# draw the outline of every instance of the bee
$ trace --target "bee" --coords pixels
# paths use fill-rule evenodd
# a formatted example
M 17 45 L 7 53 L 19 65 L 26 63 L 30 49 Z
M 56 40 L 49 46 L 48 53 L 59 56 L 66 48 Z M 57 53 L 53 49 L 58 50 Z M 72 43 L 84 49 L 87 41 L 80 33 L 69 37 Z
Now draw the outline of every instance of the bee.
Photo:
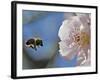
M 38 38 L 32 38 L 26 41 L 26 46 L 33 49 L 37 50 L 37 47 L 42 46 L 43 46 L 43 42 L 42 39 Z

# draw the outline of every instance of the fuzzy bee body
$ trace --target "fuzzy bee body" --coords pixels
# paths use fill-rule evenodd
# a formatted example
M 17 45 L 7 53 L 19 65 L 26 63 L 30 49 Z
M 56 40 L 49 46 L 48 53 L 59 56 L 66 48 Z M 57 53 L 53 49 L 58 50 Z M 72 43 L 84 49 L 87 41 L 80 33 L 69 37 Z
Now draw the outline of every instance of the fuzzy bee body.
M 32 38 L 28 40 L 27 39 L 26 45 L 27 47 L 32 48 L 36 50 L 37 50 L 37 47 L 42 46 L 43 46 L 43 41 L 39 38 Z

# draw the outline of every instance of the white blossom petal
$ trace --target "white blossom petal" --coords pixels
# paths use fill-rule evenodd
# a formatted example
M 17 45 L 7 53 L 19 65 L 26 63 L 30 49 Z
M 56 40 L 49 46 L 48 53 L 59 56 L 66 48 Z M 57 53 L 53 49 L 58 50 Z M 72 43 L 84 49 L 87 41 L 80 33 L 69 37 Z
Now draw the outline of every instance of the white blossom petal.
M 59 42 L 60 48 L 60 50 L 59 51 L 62 56 L 69 60 L 73 59 L 75 56 L 76 55 L 78 54 L 79 50 L 78 46 L 75 45 L 71 47 L 67 45 L 66 44 L 63 40 L 62 42 Z
M 66 40 L 66 36 L 68 39 L 69 36 L 70 28 L 67 29 L 67 27 L 63 27 L 67 25 L 68 21 L 66 19 L 62 24 L 59 30 L 58 35 L 59 36 L 61 40 Z
M 68 20 L 64 20 L 59 30 L 58 35 L 59 36 L 61 40 L 67 40 L 69 37 L 71 33 L 75 32 L 76 29 L 78 31 L 80 28 L 81 23 L 78 17 L 74 16 L 76 17 L 73 17 Z
M 89 35 L 90 33 L 90 23 L 91 23 L 89 15 L 83 14 L 79 15 L 78 16 L 80 20 L 82 25 L 80 26 L 84 26 L 82 30 L 83 31 L 88 33 Z
M 90 50 L 88 50 L 88 51 L 84 53 L 84 51 L 80 51 L 80 53 L 77 58 L 77 66 L 89 66 L 91 63 L 91 57 Z M 87 55 L 88 56 L 85 55 L 86 53 Z M 89 56 L 88 57 L 88 58 L 85 57 Z
M 73 59 L 76 55 L 77 57 L 77 65 L 90 65 L 90 41 L 89 43 L 90 39 L 90 22 L 91 24 L 90 19 L 90 15 L 86 14 L 77 14 L 77 16 L 73 16 L 67 20 L 64 20 L 59 30 L 58 35 L 61 41 L 59 42 L 59 46 L 60 50 L 59 51 L 62 56 L 69 60 Z

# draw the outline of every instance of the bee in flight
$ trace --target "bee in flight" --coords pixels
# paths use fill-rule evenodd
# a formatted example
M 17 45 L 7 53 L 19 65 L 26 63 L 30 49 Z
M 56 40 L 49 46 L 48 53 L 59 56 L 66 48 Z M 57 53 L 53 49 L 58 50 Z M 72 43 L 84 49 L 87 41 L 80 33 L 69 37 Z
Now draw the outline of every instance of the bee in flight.
M 38 38 L 32 38 L 26 41 L 26 46 L 33 49 L 37 50 L 37 47 L 42 46 L 43 46 L 43 42 L 42 39 Z

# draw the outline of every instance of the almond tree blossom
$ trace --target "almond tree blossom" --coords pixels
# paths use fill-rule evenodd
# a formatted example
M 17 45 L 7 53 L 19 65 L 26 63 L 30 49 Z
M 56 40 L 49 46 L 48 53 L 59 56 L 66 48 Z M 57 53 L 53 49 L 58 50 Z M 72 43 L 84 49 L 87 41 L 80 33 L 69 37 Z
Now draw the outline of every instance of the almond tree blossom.
M 90 14 L 85 14 L 85 13 L 83 14 L 76 14 L 76 16 L 73 16 L 68 19 L 64 20 L 59 30 L 58 35 L 60 39 L 59 46 L 60 50 L 59 51 L 62 56 L 67 60 L 71 60 L 72 59 L 76 56 L 77 56 L 77 66 L 83 66 L 81 65 L 88 66 L 90 65 L 90 58 L 91 60 L 90 56 L 91 58 L 90 51 L 91 51 L 90 48 L 91 44 L 90 46 L 91 41 L 90 43 L 91 39 L 90 41 L 91 37 L 90 26 L 91 25 L 90 20 Z

